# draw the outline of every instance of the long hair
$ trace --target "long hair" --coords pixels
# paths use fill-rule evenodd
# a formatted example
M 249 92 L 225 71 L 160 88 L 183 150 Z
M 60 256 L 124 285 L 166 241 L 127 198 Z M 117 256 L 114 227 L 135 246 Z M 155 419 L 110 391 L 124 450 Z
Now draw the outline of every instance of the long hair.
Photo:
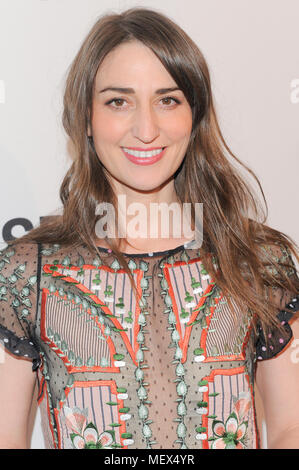
M 173 21 L 162 13 L 151 9 L 136 7 L 127 10 L 120 14 L 108 13 L 98 19 L 83 42 L 68 72 L 64 94 L 63 125 L 73 147 L 73 161 L 63 180 L 60 190 L 60 197 L 63 204 L 63 214 L 49 219 L 14 242 L 36 241 L 76 247 L 83 243 L 93 252 L 98 254 L 95 242 L 95 226 L 99 216 L 95 214 L 97 205 L 102 202 L 110 202 L 116 207 L 116 197 L 94 148 L 92 139 L 88 138 L 88 128 L 91 116 L 95 77 L 102 62 L 109 52 L 121 44 L 137 40 L 152 50 L 183 92 L 192 110 L 192 129 L 189 144 L 181 166 L 174 176 L 174 183 L 177 196 L 182 203 L 203 203 L 204 213 L 204 235 L 200 253 L 203 263 L 232 306 L 230 299 L 250 309 L 264 326 L 279 326 L 276 319 L 277 307 L 272 298 L 272 289 L 287 289 L 293 294 L 299 292 L 298 279 L 295 272 L 292 280 L 285 272 L 295 267 L 289 255 L 284 264 L 278 263 L 265 247 L 277 245 L 299 261 L 297 245 L 289 236 L 266 225 L 268 209 L 264 194 L 259 181 L 252 171 L 239 160 L 227 146 L 218 124 L 212 94 L 208 66 L 199 48 L 186 33 Z M 265 212 L 250 186 L 243 180 L 235 164 L 241 165 L 258 183 L 266 208 Z M 119 239 L 106 238 L 107 243 L 127 273 L 137 295 L 132 275 L 125 258 L 119 250 Z

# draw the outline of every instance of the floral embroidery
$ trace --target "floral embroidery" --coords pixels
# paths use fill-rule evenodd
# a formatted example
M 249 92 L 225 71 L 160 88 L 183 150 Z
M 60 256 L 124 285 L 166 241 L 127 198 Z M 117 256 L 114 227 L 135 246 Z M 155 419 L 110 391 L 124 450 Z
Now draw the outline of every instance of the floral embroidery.
M 72 409 L 64 406 L 65 416 L 65 423 L 69 430 L 73 431 L 70 435 L 74 449 L 104 449 L 112 448 L 109 446 L 115 442 L 113 431 L 105 431 L 99 434 L 96 426 L 91 422 L 87 424 L 88 409 L 81 410 L 76 407 Z
M 163 264 L 129 261 L 129 267 L 133 274 L 137 274 L 137 283 L 142 291 L 139 316 L 135 320 L 134 299 L 127 294 L 128 284 L 121 288 L 125 283 L 117 261 L 102 267 L 102 260 L 84 252 L 84 258 L 78 253 L 58 254 L 59 244 L 39 251 L 39 263 L 33 264 L 30 249 L 23 254 L 10 249 L 0 252 L 0 303 L 8 312 L 6 325 L 0 327 L 0 339 L 15 354 L 28 357 L 29 346 L 35 346 L 18 328 L 20 322 L 25 335 L 34 333 L 42 352 L 43 365 L 38 373 L 42 375 L 42 392 L 46 399 L 41 402 L 47 417 L 48 444 L 55 448 L 67 447 L 80 448 L 122 448 L 135 444 L 136 448 L 157 446 L 156 437 L 161 445 L 173 436 L 173 447 L 188 448 L 255 448 L 259 446 L 255 424 L 254 395 L 243 393 L 235 398 L 231 394 L 242 388 L 242 374 L 236 374 L 236 380 L 224 382 L 222 389 L 217 382 L 214 388 L 222 393 L 209 393 L 209 374 L 222 366 L 229 372 L 238 367 L 248 374 L 250 389 L 253 390 L 254 380 L 250 373 L 255 352 L 245 348 L 251 323 L 251 316 L 244 315 L 244 323 L 231 328 L 232 334 L 218 325 L 228 312 L 229 306 L 214 313 L 214 306 L 228 302 L 220 297 L 221 292 L 211 279 L 202 264 L 184 251 L 179 262 L 177 257 L 169 256 L 166 262 L 176 267 L 168 278 Z M 150 349 L 151 339 L 145 340 L 146 335 L 155 334 L 148 327 L 147 317 L 157 308 L 157 314 L 162 310 L 158 304 L 164 296 L 167 335 L 173 352 L 169 382 L 177 395 L 173 412 L 157 417 L 157 424 L 151 420 L 151 402 L 148 398 L 148 388 L 153 384 L 145 382 L 144 371 L 152 363 L 145 361 L 144 352 Z M 104 395 L 103 407 L 99 406 L 94 395 L 96 421 L 84 408 L 88 402 L 72 399 L 68 393 L 75 380 L 72 374 L 51 386 L 59 373 L 58 366 L 66 368 L 69 372 L 74 368 L 100 368 L 99 380 L 109 378 L 107 371 L 112 365 L 124 369 L 116 371 L 120 382 L 112 392 L 112 397 Z M 283 344 L 281 337 L 274 335 L 269 351 L 270 358 Z M 268 357 L 262 335 L 255 349 L 259 352 L 257 359 Z M 100 354 L 93 345 L 85 355 L 86 349 L 77 350 L 77 343 L 86 338 L 86 344 L 101 345 Z M 119 401 L 129 398 L 137 400 L 135 413 Z M 162 432 L 172 421 L 176 424 L 171 435 Z M 298 311 L 298 297 L 294 297 L 288 307 Z M 160 296 L 155 293 L 156 274 L 161 282 Z M 36 325 L 46 325 L 45 336 L 32 327 Z M 83 384 L 89 380 L 82 369 L 82 392 L 89 389 Z M 196 309 L 195 300 L 197 295 L 207 298 Z M 64 311 L 68 312 L 69 324 L 61 326 Z M 132 367 L 132 349 L 136 350 L 136 368 Z M 37 307 L 37 324 L 32 324 L 35 316 L 29 314 Z M 165 419 L 165 428 L 157 428 L 158 420 Z M 72 336 L 72 331 L 89 333 L 80 337 Z M 244 356 L 233 359 L 226 356 L 243 352 Z M 234 406 L 221 415 L 232 398 Z M 41 321 L 41 311 L 46 312 L 47 323 Z M 12 323 L 12 333 L 7 328 L 14 319 L 16 313 L 18 322 Z M 284 311 L 281 319 L 283 324 L 289 321 Z M 79 316 L 82 330 L 74 327 Z M 105 413 L 105 425 L 101 426 L 101 413 Z M 168 388 L 165 394 L 158 395 L 157 399 L 167 398 Z M 108 340 L 116 346 L 112 349 L 105 344 Z M 40 306 L 45 297 L 47 309 Z M 68 408 L 62 406 L 68 396 Z M 104 299 L 104 303 L 95 301 L 96 297 Z M 188 335 L 196 324 L 199 328 Z M 18 259 L 15 265 L 13 258 L 17 253 Z M 206 284 L 210 286 L 210 290 L 203 290 Z M 130 419 L 128 432 L 125 426 Z M 39 267 L 38 278 L 35 266 Z M 115 270 L 115 277 L 109 267 Z M 39 289 L 42 295 L 36 297 Z M 26 350 L 21 348 L 26 343 Z
M 212 449 L 242 449 L 246 448 L 248 421 L 248 414 L 251 404 L 250 396 L 249 392 L 241 392 L 238 398 L 233 397 L 234 401 L 234 410 L 228 417 L 225 422 L 218 420 L 214 420 L 212 425 L 213 437 L 211 440 L 213 440 Z

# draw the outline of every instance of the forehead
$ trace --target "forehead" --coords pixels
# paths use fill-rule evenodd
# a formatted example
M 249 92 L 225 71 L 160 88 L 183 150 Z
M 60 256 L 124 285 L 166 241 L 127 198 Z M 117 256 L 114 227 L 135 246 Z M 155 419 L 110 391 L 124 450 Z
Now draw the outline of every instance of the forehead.
M 109 85 L 114 85 L 116 80 L 118 84 L 124 85 L 124 79 L 132 83 L 138 79 L 143 81 L 155 79 L 167 81 L 166 85 L 175 84 L 174 80 L 161 62 L 151 49 L 138 41 L 135 41 L 121 44 L 111 51 L 104 59 L 97 72 L 96 81 L 98 84 Z M 114 83 L 110 81 L 114 79 Z

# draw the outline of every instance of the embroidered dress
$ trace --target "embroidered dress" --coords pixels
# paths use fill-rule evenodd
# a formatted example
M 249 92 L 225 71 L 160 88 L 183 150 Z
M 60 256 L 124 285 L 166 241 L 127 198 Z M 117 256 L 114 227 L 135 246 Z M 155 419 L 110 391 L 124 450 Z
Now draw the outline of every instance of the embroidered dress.
M 299 299 L 284 291 L 277 296 L 281 309 L 279 316 L 287 335 L 283 339 L 277 330 L 271 332 L 267 346 L 262 332 L 255 336 L 252 326 L 253 315 L 243 310 L 232 316 L 226 299 L 206 270 L 200 258 L 200 250 L 192 247 L 192 242 L 168 251 L 142 254 L 125 254 L 142 300 L 137 303 L 128 276 L 111 251 L 100 247 L 96 259 L 84 245 L 77 249 L 34 243 L 5 247 L 0 256 L 0 339 L 9 352 L 32 361 L 39 388 L 38 399 L 46 448 L 56 449 L 63 448 L 133 448 L 174 449 L 259 448 L 254 398 L 254 374 L 256 361 L 276 356 L 293 337 L 288 321 L 292 315 L 283 310 L 287 304 L 295 313 L 299 308 Z M 278 261 L 292 260 L 288 252 L 279 247 L 271 252 Z M 295 275 L 293 263 L 288 275 Z

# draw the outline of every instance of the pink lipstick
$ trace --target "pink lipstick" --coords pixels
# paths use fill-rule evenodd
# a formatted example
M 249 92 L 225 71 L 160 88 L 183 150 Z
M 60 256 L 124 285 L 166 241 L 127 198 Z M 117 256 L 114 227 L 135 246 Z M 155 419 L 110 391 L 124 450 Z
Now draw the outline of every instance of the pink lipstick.
M 127 159 L 133 163 L 139 165 L 150 165 L 155 163 L 161 159 L 165 153 L 166 149 L 166 146 L 160 153 L 151 157 L 137 157 L 128 153 L 122 147 L 122 150 Z M 149 149 L 146 151 L 150 151 L 157 150 L 157 148 L 155 149 Z M 134 147 L 134 150 L 142 151 L 142 149 L 136 149 Z

